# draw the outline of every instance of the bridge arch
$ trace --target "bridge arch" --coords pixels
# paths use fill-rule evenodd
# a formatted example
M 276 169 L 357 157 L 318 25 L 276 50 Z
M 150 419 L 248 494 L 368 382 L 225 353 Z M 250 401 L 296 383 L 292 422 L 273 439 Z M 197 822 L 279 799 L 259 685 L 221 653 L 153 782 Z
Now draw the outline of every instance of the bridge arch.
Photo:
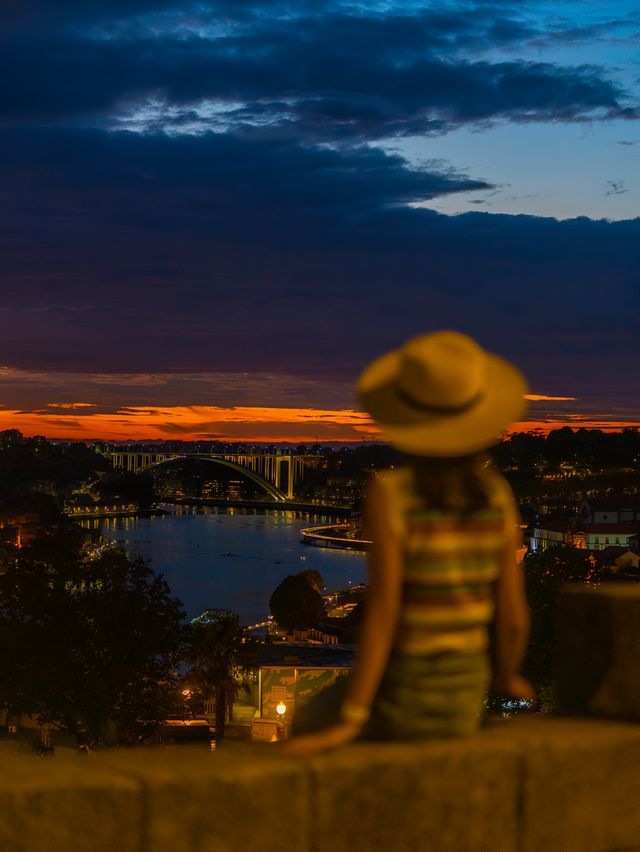
M 178 455 L 167 458 L 139 467 L 135 472 L 140 473 L 151 470 L 158 467 L 166 465 L 189 458 L 225 466 L 245 476 L 272 496 L 275 501 L 282 502 L 286 502 L 287 498 L 284 492 L 279 489 L 272 483 L 248 468 L 240 464 L 220 458 L 214 458 L 210 456 L 190 453 L 188 456 Z

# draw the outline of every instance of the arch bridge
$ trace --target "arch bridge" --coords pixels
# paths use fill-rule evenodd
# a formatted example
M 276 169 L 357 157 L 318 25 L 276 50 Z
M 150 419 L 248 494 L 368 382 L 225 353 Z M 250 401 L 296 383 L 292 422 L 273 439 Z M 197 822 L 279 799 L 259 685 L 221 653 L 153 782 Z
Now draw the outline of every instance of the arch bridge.
M 177 460 L 193 459 L 213 462 L 239 472 L 264 489 L 276 500 L 285 502 L 294 498 L 296 487 L 304 472 L 305 468 L 318 465 L 320 460 L 319 456 L 273 453 L 243 453 L 219 454 L 198 452 L 184 453 L 174 453 L 148 450 L 140 451 L 127 451 L 112 450 L 104 453 L 115 469 L 132 472 L 137 474 Z

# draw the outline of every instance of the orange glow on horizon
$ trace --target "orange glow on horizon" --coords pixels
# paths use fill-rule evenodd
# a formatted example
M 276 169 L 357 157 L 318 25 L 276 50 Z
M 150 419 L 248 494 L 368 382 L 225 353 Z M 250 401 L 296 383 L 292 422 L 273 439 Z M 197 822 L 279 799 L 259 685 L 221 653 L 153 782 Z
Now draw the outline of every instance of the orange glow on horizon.
M 0 429 L 17 429 L 27 436 L 41 435 L 54 439 L 121 441 L 165 440 L 207 440 L 304 443 L 378 440 L 379 431 L 366 414 L 350 409 L 339 410 L 304 408 L 185 406 L 145 407 L 141 406 L 123 407 L 112 413 L 90 412 L 91 405 L 86 403 L 61 403 L 48 405 L 53 411 L 25 412 L 18 410 L 0 410 Z M 564 417 L 533 419 L 512 424 L 506 433 L 537 431 L 543 434 L 564 427 L 618 431 L 626 427 L 640 427 L 640 421 L 611 421 L 595 416 L 569 414 Z
M 514 422 L 507 431 L 507 435 L 522 432 L 538 432 L 545 435 L 554 430 L 568 427 L 574 430 L 582 428 L 589 430 L 594 429 L 610 432 L 617 432 L 627 428 L 640 428 L 640 421 L 611 421 L 594 417 L 572 415 L 562 419 L 546 419 Z
M 536 394 L 527 394 L 524 398 L 529 401 L 575 401 L 577 397 L 563 396 L 552 396 Z
M 351 410 L 335 410 L 295 408 L 189 406 L 138 406 L 124 407 L 110 414 L 79 411 L 78 404 L 65 404 L 64 408 L 73 409 L 73 413 L 63 416 L 56 412 L 24 412 L 17 410 L 0 410 L 0 429 L 17 429 L 27 436 L 40 435 L 50 438 L 74 438 L 80 441 L 98 439 L 107 441 L 180 440 L 280 441 L 305 443 L 332 440 L 362 440 L 376 431 L 365 414 Z

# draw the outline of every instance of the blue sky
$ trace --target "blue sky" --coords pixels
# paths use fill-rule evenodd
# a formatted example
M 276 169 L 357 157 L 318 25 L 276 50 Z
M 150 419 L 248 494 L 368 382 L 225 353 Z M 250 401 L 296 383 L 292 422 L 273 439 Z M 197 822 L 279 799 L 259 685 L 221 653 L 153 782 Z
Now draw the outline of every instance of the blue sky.
M 580 216 L 613 219 L 633 218 L 637 214 L 640 191 L 639 143 L 635 112 L 640 96 L 639 8 L 632 2 L 514 3 L 398 3 L 338 3 L 315 6 L 302 4 L 298 9 L 272 3 L 272 18 L 265 3 L 257 21 L 311 23 L 318 36 L 327 17 L 382 23 L 380 35 L 384 34 L 384 21 L 414 15 L 417 20 L 426 14 L 439 21 L 442 36 L 433 49 L 433 55 L 457 63 L 532 64 L 590 75 L 618 88 L 618 103 L 629 107 L 626 118 L 617 118 L 606 105 L 596 103 L 567 115 L 551 106 L 519 115 L 516 110 L 453 121 L 414 136 L 404 132 L 371 142 L 386 150 L 399 153 L 413 166 L 459 172 L 490 184 L 490 188 L 439 196 L 436 201 L 416 203 L 447 214 L 477 210 L 569 218 Z M 112 126 L 140 131 L 161 127 L 175 133 L 221 132 L 240 113 L 255 126 L 272 127 L 294 115 L 299 91 L 281 92 L 279 106 L 252 115 L 248 98 L 202 98 L 185 103 L 159 94 L 129 103 L 112 117 Z M 232 37 L 251 41 L 251 21 L 211 20 L 207 13 L 179 14 L 170 7 L 163 12 L 155 10 L 129 21 L 105 22 L 89 31 L 98 40 L 113 40 L 136 29 L 142 33 L 171 34 L 180 38 L 194 33 L 215 43 Z M 465 40 L 454 29 L 465 16 L 482 18 L 488 37 L 470 27 Z M 392 59 L 402 62 L 401 43 Z M 451 31 L 443 32 L 448 19 Z M 508 26 L 516 30 L 510 38 Z
M 597 120 L 597 112 L 580 122 L 536 121 L 521 123 L 501 121 L 489 126 L 464 127 L 434 138 L 417 137 L 390 144 L 415 164 L 434 159 L 493 184 L 492 190 L 446 196 L 426 206 L 450 214 L 482 209 L 486 212 L 551 216 L 561 219 L 579 216 L 617 220 L 635 218 L 640 210 L 640 133 L 635 120 L 613 119 Z M 538 33 L 498 51 L 490 45 L 481 53 L 495 61 L 514 59 L 553 63 L 563 67 L 590 65 L 625 91 L 629 106 L 638 103 L 640 91 L 640 9 L 635 2 L 594 3 L 577 2 L 569 3 L 520 3 L 518 19 L 527 21 Z
M 532 418 L 637 423 L 640 299 L 640 221 L 638 217 L 640 130 L 639 9 L 631 2 L 472 0 L 461 2 L 351 2 L 347 0 L 18 0 L 0 9 L 0 132 L 0 249 L 4 255 L 0 275 L 0 401 L 9 423 L 18 416 L 41 418 L 42 428 L 88 433 L 94 413 L 125 429 L 130 406 L 176 411 L 201 406 L 352 410 L 354 381 L 369 359 L 421 332 L 453 326 L 521 365 L 537 395 L 572 399 L 532 402 Z M 176 434 L 176 422 L 167 415 L 167 435 Z M 214 424 L 198 433 L 218 435 Z

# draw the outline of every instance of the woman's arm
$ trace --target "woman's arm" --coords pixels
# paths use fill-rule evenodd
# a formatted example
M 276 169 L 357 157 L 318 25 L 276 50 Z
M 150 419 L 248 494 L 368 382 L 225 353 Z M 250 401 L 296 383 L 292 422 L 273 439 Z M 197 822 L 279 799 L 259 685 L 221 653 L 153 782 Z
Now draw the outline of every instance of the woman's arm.
M 369 715 L 370 709 L 385 668 L 394 637 L 400 610 L 402 590 L 402 572 L 401 545 L 398 533 L 392 529 L 391 514 L 399 508 L 390 505 L 385 486 L 377 476 L 370 481 L 365 500 L 365 528 L 373 543 L 368 553 L 369 587 L 360 633 L 359 649 L 339 723 L 318 732 L 293 739 L 282 749 L 290 754 L 315 754 L 346 743 L 358 736 Z
M 520 517 L 508 485 L 504 482 L 505 530 L 505 543 L 501 568 L 495 589 L 495 598 L 496 610 L 495 617 L 496 657 L 494 677 L 495 690 L 506 696 L 534 700 L 535 694 L 532 685 L 520 675 L 520 670 L 528 642 L 530 627 L 530 616 L 524 588 L 524 577 L 521 565 L 517 561 L 517 552 L 521 548 Z
M 387 662 L 395 634 L 400 611 L 402 592 L 402 561 L 401 542 L 391 522 L 391 516 L 398 512 L 398 507 L 390 505 L 385 487 L 377 476 L 371 480 L 366 496 L 365 511 L 365 530 L 373 543 L 368 553 L 369 587 L 360 633 L 359 650 L 346 701 L 349 706 L 370 709 Z

